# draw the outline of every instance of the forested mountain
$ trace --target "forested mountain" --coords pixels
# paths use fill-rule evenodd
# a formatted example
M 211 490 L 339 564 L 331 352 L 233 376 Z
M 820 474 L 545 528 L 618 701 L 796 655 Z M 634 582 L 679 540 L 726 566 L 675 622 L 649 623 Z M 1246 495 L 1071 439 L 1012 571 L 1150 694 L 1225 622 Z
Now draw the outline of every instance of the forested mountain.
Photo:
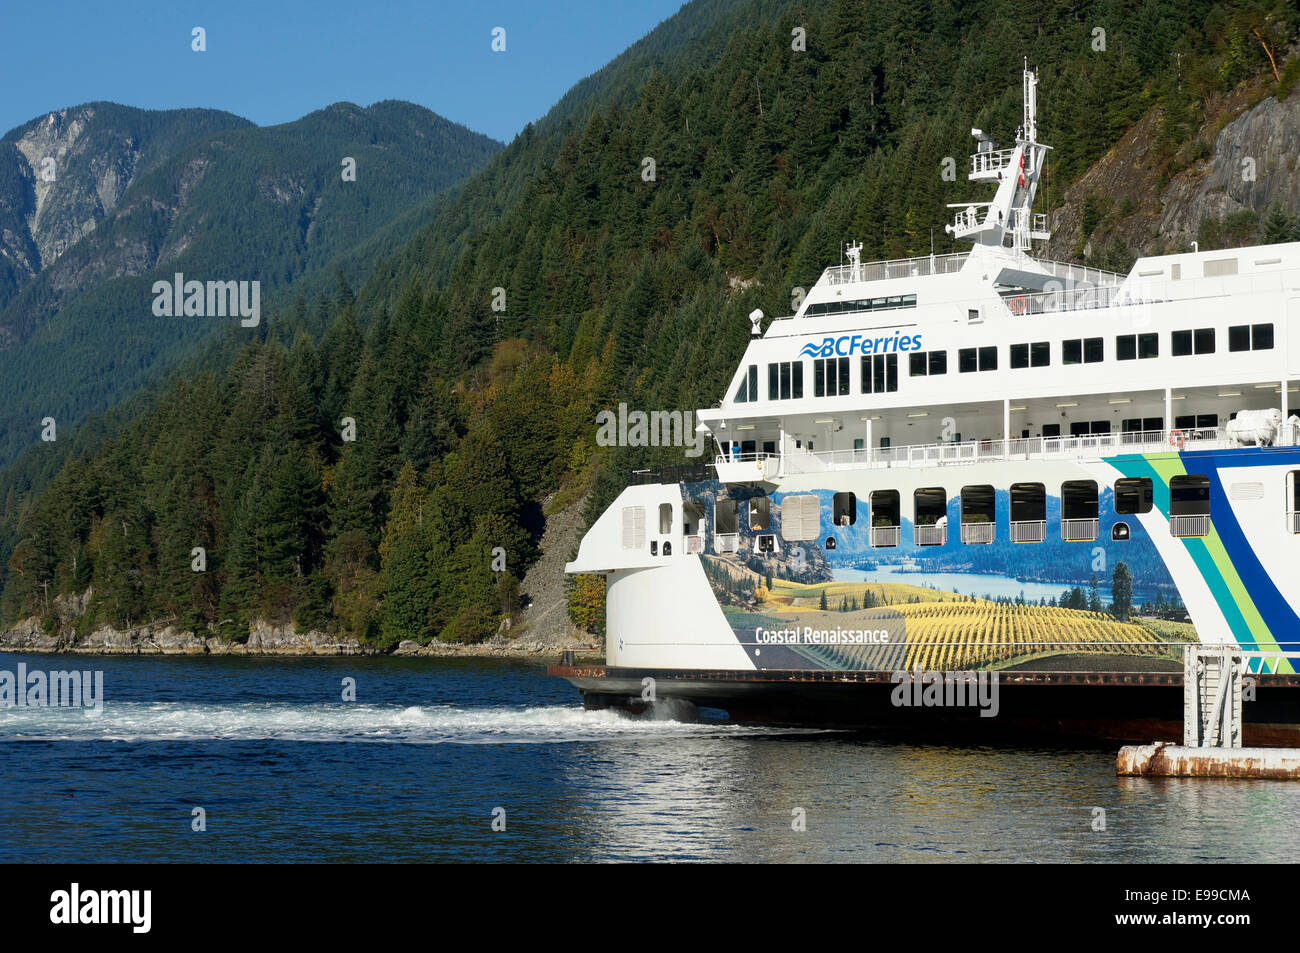
M 35 499 L 10 487 L 1 505 L 19 530 L 7 566 L 3 607 L 7 618 L 41 614 L 56 628 L 55 595 L 94 590 L 79 627 L 167 619 L 241 639 L 253 617 L 331 627 L 387 647 L 402 639 L 482 640 L 518 605 L 518 581 L 534 556 L 545 513 L 587 495 L 593 514 L 613 498 L 633 464 L 681 461 L 681 451 L 596 448 L 594 413 L 621 400 L 639 408 L 690 409 L 716 402 L 745 344 L 750 310 L 788 314 L 793 287 L 810 285 L 846 238 L 859 238 L 872 258 L 948 250 L 945 203 L 971 197 L 966 183 L 944 181 L 942 158 L 965 156 L 971 125 L 1008 140 L 1019 123 L 1022 56 L 1040 69 L 1041 138 L 1054 146 L 1052 188 L 1063 191 L 1145 113 L 1174 95 L 1208 96 L 1271 72 L 1270 50 L 1292 71 L 1296 18 L 1282 3 L 1149 0 L 1145 3 L 868 2 L 690 4 L 682 14 L 725 26 L 627 62 L 582 113 L 586 119 L 530 128 L 434 214 L 428 227 L 354 293 L 344 284 L 326 301 L 283 313 L 225 369 L 184 378 L 98 450 L 68 461 Z M 576 601 L 588 612 L 600 594 L 582 591 Z M 204 571 L 193 571 L 194 547 L 204 549 Z M 306 330 L 329 323 L 319 341 Z
M 159 317 L 152 312 L 152 282 L 181 273 L 193 280 L 260 281 L 263 306 L 294 279 L 337 268 L 335 261 L 417 206 L 478 170 L 499 148 L 499 144 L 410 103 L 382 102 L 364 109 L 343 102 L 280 126 L 259 128 L 226 114 L 154 113 L 95 103 L 38 119 L 5 138 L 9 154 L 0 182 L 32 211 L 23 220 L 21 202 L 10 211 L 10 219 L 34 222 L 27 245 L 36 246 L 38 270 L 11 296 L 0 317 L 0 463 L 37 438 L 41 419 L 51 417 L 67 428 L 89 413 L 115 403 L 160 375 L 223 324 L 216 318 Z M 44 154 L 54 154 L 56 175 L 50 183 L 41 176 Z M 29 259 L 9 251 L 10 273 Z M 355 161 L 355 179 L 345 178 L 347 159 Z M 152 123 L 167 133 L 147 136 Z

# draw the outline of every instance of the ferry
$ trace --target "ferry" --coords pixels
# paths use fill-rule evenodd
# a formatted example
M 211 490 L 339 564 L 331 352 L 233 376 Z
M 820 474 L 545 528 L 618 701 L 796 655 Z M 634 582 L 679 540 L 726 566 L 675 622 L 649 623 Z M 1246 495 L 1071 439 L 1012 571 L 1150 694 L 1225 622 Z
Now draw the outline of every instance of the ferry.
M 677 698 L 714 717 L 912 729 L 918 726 L 1145 742 L 1181 732 L 1183 646 L 1239 647 L 1252 675 L 1245 715 L 1247 744 L 1297 744 L 1300 729 L 1300 418 L 1292 413 L 1300 370 L 1300 242 L 1140 257 L 1126 275 L 1034 256 L 1051 234 L 1035 200 L 1050 147 L 1038 141 L 1036 73 L 1023 72 L 1023 122 L 1008 148 L 976 128 L 968 180 L 993 189 L 992 199 L 954 205 L 947 231 L 969 251 L 866 263 L 856 242 L 819 279 L 790 316 L 752 315 L 752 339 L 720 402 L 696 414 L 713 463 L 639 475 L 589 529 L 567 571 L 606 579 L 606 664 L 581 667 L 568 658 L 550 671 L 580 688 L 589 707 L 640 708 Z M 995 680 L 1002 700 L 995 718 L 974 706 L 906 703 L 928 674 L 957 672 Z

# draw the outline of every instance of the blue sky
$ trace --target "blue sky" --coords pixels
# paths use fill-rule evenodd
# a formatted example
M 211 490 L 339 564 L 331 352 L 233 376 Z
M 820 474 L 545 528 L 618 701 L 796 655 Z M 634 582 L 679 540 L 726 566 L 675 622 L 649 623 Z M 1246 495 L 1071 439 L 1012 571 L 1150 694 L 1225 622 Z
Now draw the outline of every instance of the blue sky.
M 0 134 L 51 110 L 98 99 L 147 108 L 206 107 L 227 110 L 263 125 L 290 121 L 332 102 L 349 101 L 363 106 L 386 98 L 412 101 L 492 137 L 508 142 L 528 122 L 541 117 L 575 82 L 600 68 L 681 6 L 683 0 L 467 0 L 460 2 L 401 0 L 269 0 L 74 2 L 70 0 L 1 0 L 0 11 Z M 191 51 L 192 28 L 205 28 L 207 52 Z M 492 30 L 505 28 L 506 52 L 492 52 Z

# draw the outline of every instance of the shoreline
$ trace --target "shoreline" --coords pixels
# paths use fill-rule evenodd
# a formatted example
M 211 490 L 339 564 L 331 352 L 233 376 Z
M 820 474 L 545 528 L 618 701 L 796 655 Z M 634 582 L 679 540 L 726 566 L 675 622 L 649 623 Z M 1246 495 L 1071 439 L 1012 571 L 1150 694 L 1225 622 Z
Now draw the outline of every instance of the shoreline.
M 557 656 L 564 651 L 572 651 L 583 656 L 604 654 L 603 646 L 581 640 L 572 633 L 557 633 L 558 637 L 529 638 L 526 632 L 510 639 L 499 634 L 485 643 L 467 644 L 435 642 L 424 645 L 408 640 L 388 649 L 318 630 L 297 633 L 291 626 L 253 625 L 245 642 L 229 641 L 218 636 L 203 637 L 192 631 L 181 631 L 172 626 L 143 626 L 120 631 L 106 626 L 80 637 L 69 631 L 50 634 L 41 630 L 38 619 L 30 619 L 0 634 L 0 654 L 111 656 L 376 657 L 474 657 L 539 658 Z

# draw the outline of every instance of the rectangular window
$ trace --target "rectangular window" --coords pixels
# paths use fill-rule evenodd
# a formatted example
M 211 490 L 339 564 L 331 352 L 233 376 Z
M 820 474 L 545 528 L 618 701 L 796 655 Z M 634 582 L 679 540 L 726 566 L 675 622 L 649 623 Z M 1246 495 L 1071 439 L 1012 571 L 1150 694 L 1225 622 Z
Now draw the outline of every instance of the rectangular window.
M 1195 354 L 1214 353 L 1216 348 L 1215 339 L 1215 328 L 1204 328 L 1194 331 L 1195 346 L 1194 350 Z
M 845 395 L 849 393 L 849 357 L 814 359 L 814 397 Z
M 1082 364 L 1082 341 L 1078 339 L 1062 341 L 1062 363 L 1066 365 Z
M 865 356 L 861 357 L 861 393 L 880 393 L 898 391 L 898 354 L 889 354 Z
M 1116 356 L 1118 360 L 1148 359 L 1158 357 L 1158 333 L 1147 333 L 1116 336 Z
M 772 363 L 768 365 L 768 400 L 789 399 L 799 399 L 803 397 L 803 361 Z
M 997 346 L 987 346 L 979 348 L 978 361 L 980 371 L 989 371 L 997 369 Z
M 1180 330 L 1171 332 L 1171 350 L 1172 356 L 1186 356 L 1193 353 L 1193 332 L 1190 330 Z
M 1031 366 L 1034 367 L 1050 366 L 1050 342 L 1035 342 L 1030 345 Z
M 959 373 L 966 373 L 978 371 L 977 348 L 964 348 L 959 350 Z
M 1029 368 L 1029 345 L 1025 343 L 1009 345 L 1009 355 L 1010 367 L 1013 369 Z
M 1153 486 L 1151 478 L 1128 478 L 1117 480 L 1114 489 L 1114 508 L 1116 513 L 1122 515 L 1141 514 L 1151 511 L 1153 504 Z
M 932 351 L 930 352 L 915 352 L 909 355 L 909 370 L 910 376 L 931 376 L 945 374 L 947 369 L 947 351 Z
M 1259 350 L 1272 349 L 1274 346 L 1274 327 L 1272 323 L 1266 324 L 1258 324 L 1252 325 L 1252 350 Z
M 1103 349 L 1103 338 L 1092 338 L 1084 339 L 1084 363 L 1090 363 L 1102 362 L 1104 356 Z
M 1229 327 L 1229 348 L 1230 352 L 1237 352 L 1250 350 L 1251 329 L 1249 325 L 1242 325 Z

